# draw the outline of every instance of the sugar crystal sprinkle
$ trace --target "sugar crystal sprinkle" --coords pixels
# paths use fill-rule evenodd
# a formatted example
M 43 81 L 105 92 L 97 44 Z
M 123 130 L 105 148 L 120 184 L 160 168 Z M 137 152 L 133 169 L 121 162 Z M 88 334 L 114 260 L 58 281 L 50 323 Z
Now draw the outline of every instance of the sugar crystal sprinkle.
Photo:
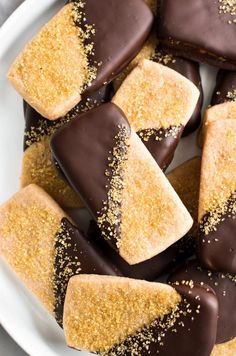
M 111 239 L 115 239 L 117 247 L 119 247 L 119 230 L 118 226 L 120 221 L 123 184 L 122 178 L 123 172 L 123 168 L 127 155 L 128 144 L 127 142 L 129 135 L 128 128 L 124 125 L 118 125 L 118 132 L 114 139 L 115 144 L 111 153 L 111 157 L 108 157 L 108 169 L 104 173 L 107 177 L 109 190 L 108 188 L 107 200 L 103 203 L 103 207 L 99 213 L 98 211 L 98 217 L 97 221 L 103 235 L 105 239 L 109 240 Z
M 155 53 L 152 55 L 151 60 L 152 60 L 158 63 L 165 65 L 167 65 L 171 63 L 175 63 L 176 61 L 175 56 L 174 58 L 173 54 L 167 53 L 165 53 L 157 49 L 156 49 Z
M 200 312 L 200 305 L 196 306 L 196 310 L 191 309 L 189 303 L 185 298 L 177 305 L 176 305 L 168 315 L 158 319 L 155 319 L 150 325 L 143 328 L 133 335 L 129 336 L 125 341 L 111 349 L 111 350 L 107 352 L 101 353 L 102 356 L 122 356 L 127 354 L 131 356 L 142 356 L 142 350 L 146 350 L 149 351 L 152 343 L 156 344 L 157 354 L 159 353 L 161 348 L 165 346 L 165 337 L 167 332 L 177 333 L 180 327 L 184 328 L 185 326 L 184 322 L 180 319 L 190 317 L 190 315 L 199 314 Z
M 55 311 L 63 307 L 67 286 L 70 278 L 75 275 L 81 273 L 81 265 L 79 259 L 79 252 L 78 247 L 73 242 L 71 236 L 72 231 L 65 223 L 62 219 L 60 227 L 57 232 L 55 236 L 55 251 L 54 274 L 54 283 L 55 305 Z M 56 312 L 57 322 L 62 324 L 61 314 Z
M 145 142 L 147 142 L 149 141 L 151 137 L 155 137 L 156 142 L 157 141 L 161 141 L 166 138 L 171 137 L 177 139 L 180 131 L 181 130 L 181 126 L 172 126 L 166 129 L 155 129 L 155 128 L 143 130 L 138 131 L 137 133 L 141 139 Z
M 226 96 L 226 98 L 230 101 L 236 101 L 236 89 L 232 89 L 234 90 L 228 92 Z
M 236 192 L 233 192 L 228 200 L 220 204 L 215 206 L 208 214 L 206 214 L 200 222 L 200 230 L 207 236 L 210 232 L 218 230 L 217 229 L 217 225 L 219 225 L 225 218 L 225 216 L 233 218 L 235 218 L 236 214 Z
M 228 22 L 229 24 L 236 23 L 236 1 L 234 0 L 218 0 L 219 4 L 219 13 L 222 14 L 228 14 L 232 16 L 233 17 L 231 21 L 230 19 Z
M 86 81 L 85 88 L 88 86 L 91 86 L 91 82 L 96 78 L 97 70 L 97 69 L 94 64 L 90 63 L 91 59 L 94 55 L 94 44 L 93 39 L 96 31 L 95 30 L 94 24 L 88 24 L 87 22 L 86 15 L 84 11 L 86 1 L 84 0 L 78 0 L 73 2 L 72 15 L 73 20 L 75 24 L 79 29 L 79 36 L 81 41 L 83 45 L 83 48 L 87 57 L 89 64 L 88 68 L 87 69 L 87 77 Z M 97 63 L 97 66 L 102 65 L 99 63 Z

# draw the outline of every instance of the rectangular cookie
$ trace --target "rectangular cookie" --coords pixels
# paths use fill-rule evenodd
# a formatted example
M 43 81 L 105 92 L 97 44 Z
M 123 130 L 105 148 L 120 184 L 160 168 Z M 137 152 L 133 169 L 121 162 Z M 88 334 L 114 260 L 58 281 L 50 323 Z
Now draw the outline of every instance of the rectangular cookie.
M 23 189 L 14 195 L 10 200 L 0 207 L 0 254 L 26 286 L 40 301 L 49 312 L 56 318 L 57 322 L 61 325 L 65 294 L 68 282 L 70 277 L 76 274 L 83 273 L 114 274 L 121 274 L 116 267 L 107 261 L 104 261 L 101 253 L 94 248 L 85 238 L 81 232 L 72 224 L 67 216 L 48 194 L 43 191 L 40 187 L 32 184 Z
M 176 349 L 181 356 L 189 356 L 193 350 L 197 350 L 199 355 L 208 356 L 214 347 L 217 323 L 218 304 L 216 296 L 211 289 L 204 285 L 187 284 L 170 286 L 163 284 L 110 276 L 81 275 L 70 278 L 66 296 L 63 320 L 65 335 L 68 346 L 76 349 L 89 351 L 107 356 L 130 356 L 135 355 L 150 356 L 154 355 L 167 356 L 176 356 Z
M 199 217 L 198 215 L 199 226 L 198 251 L 201 262 L 206 268 L 216 271 L 228 272 L 234 274 L 236 273 L 236 241 L 235 237 L 236 227 L 236 135 L 236 119 L 219 119 L 208 124 L 207 126 L 203 149 L 200 186 L 199 209 Z
M 65 127 L 57 131 L 51 139 L 51 146 L 54 158 L 63 173 L 75 191 L 79 193 L 99 226 L 103 236 L 119 253 L 129 264 L 136 264 L 155 256 L 177 241 L 187 233 L 192 225 L 192 220 L 188 212 L 164 175 L 152 157 L 139 138 L 131 128 L 123 112 L 114 104 L 108 103 L 79 116 Z
M 134 129 L 162 169 L 166 169 L 172 160 L 177 146 L 185 126 L 194 112 L 199 96 L 199 91 L 193 83 L 177 72 L 167 67 L 149 60 L 142 60 L 136 67 L 126 78 L 111 101 L 118 106 L 124 112 L 132 127 Z
M 68 2 L 49 23 L 45 25 L 27 45 L 18 56 L 8 71 L 8 77 L 11 83 L 24 99 L 44 117 L 53 120 L 63 116 L 81 100 L 81 94 L 88 94 L 100 88 L 103 84 L 111 81 L 139 51 L 149 34 L 154 18 L 153 13 L 143 0 L 129 0 L 125 2 L 118 0 L 79 0 Z

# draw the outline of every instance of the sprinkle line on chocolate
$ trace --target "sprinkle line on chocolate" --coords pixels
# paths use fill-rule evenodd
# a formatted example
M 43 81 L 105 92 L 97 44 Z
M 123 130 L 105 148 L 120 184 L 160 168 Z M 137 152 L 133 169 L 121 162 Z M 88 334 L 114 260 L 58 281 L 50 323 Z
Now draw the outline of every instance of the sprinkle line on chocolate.
M 117 248 L 119 248 L 120 232 L 120 227 L 122 195 L 123 190 L 124 186 L 122 177 L 123 175 L 123 167 L 125 162 L 127 158 L 128 144 L 128 139 L 130 135 L 125 125 L 118 125 L 119 130 L 117 134 L 114 139 L 115 143 L 113 150 L 109 152 L 111 154 L 108 158 L 108 168 L 104 173 L 107 177 L 108 182 L 106 186 L 108 189 L 107 200 L 103 202 L 103 207 L 98 214 L 97 222 L 102 234 L 105 239 L 115 241 Z

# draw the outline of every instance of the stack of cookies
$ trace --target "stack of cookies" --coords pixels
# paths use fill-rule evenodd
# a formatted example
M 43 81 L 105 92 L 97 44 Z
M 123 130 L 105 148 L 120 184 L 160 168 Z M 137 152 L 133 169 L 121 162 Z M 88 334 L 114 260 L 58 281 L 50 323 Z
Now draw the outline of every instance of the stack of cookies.
M 143 356 L 147 355 L 174 356 L 236 356 L 236 173 L 236 71 L 236 52 L 234 43 L 236 32 L 236 5 L 234 1 L 182 0 L 175 1 L 135 0 L 77 0 L 67 2 L 51 21 L 42 28 L 17 57 L 9 70 L 8 79 L 23 98 L 25 123 L 24 148 L 20 190 L 0 208 L 0 254 L 22 281 L 37 297 L 63 330 L 69 347 L 106 356 Z M 202 156 L 193 158 L 166 174 L 182 136 L 188 136 L 200 127 L 203 98 L 199 62 L 220 67 L 210 107 L 206 111 L 199 137 Z M 89 228 L 83 231 L 77 217 L 80 209 L 86 209 L 90 215 Z

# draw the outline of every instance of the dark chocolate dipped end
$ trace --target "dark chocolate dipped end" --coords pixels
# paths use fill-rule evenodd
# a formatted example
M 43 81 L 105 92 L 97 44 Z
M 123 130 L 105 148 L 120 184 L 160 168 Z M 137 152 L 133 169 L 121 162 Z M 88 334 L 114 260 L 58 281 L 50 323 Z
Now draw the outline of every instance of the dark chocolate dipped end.
M 219 304 L 219 315 L 217 329 L 217 334 L 216 343 L 223 343 L 233 339 L 236 335 L 236 313 L 231 312 L 235 309 L 236 289 L 236 275 L 225 274 L 221 272 L 214 272 L 202 268 L 197 260 L 192 260 L 194 261 L 189 261 L 178 267 L 170 276 L 168 280 L 171 283 L 187 281 L 193 281 L 193 283 L 207 284 L 213 289 L 217 297 Z
M 212 212 L 207 213 L 200 222 L 198 241 L 198 255 L 202 265 L 206 268 L 216 271 L 226 272 L 234 274 L 236 273 L 236 240 L 235 236 L 236 224 L 235 192 L 224 206 Z
M 210 287 L 197 285 L 173 285 L 181 296 L 182 300 L 176 309 L 162 320 L 156 319 L 147 327 L 142 329 L 134 335 L 129 337 L 122 343 L 113 348 L 110 352 L 106 353 L 107 356 L 121 356 L 125 355 L 130 356 L 135 354 L 144 356 L 148 355 L 175 356 L 177 351 L 180 356 L 188 356 L 192 354 L 195 356 L 209 356 L 213 348 L 215 343 L 217 323 L 218 305 L 217 299 Z
M 218 74 L 217 75 L 216 84 L 211 102 L 211 105 L 216 105 L 221 104 L 225 102 L 229 102 L 236 101 L 236 72 L 231 71 L 219 70 Z
M 71 122 L 65 127 L 57 131 L 53 136 L 51 142 L 51 146 L 54 157 L 66 178 L 76 192 L 81 196 L 91 213 L 93 217 L 97 220 L 102 232 L 103 237 L 116 249 L 120 233 L 119 230 L 121 215 L 120 209 L 121 197 L 123 187 L 122 182 L 122 162 L 126 159 L 127 145 L 126 141 L 130 135 L 130 127 L 123 113 L 116 105 L 110 103 L 103 105 L 80 116 Z
M 54 291 L 56 303 L 55 304 L 55 316 L 59 325 L 62 326 L 63 309 L 66 291 L 69 280 L 72 276 L 82 273 L 85 274 L 112 275 L 121 275 L 121 272 L 109 261 L 103 259 L 103 256 L 98 249 L 88 241 L 87 241 L 82 232 L 70 223 L 67 218 L 62 219 L 60 228 L 55 238 L 55 249 L 54 272 Z
M 143 130 L 138 132 L 139 137 L 140 137 L 145 145 L 156 161 L 160 168 L 164 171 L 168 168 L 174 157 L 174 154 L 180 140 L 184 128 L 182 127 L 170 127 L 169 129 L 149 130 Z
M 236 54 L 235 47 L 231 45 L 234 41 L 236 30 L 234 25 L 235 13 L 234 4 L 222 1 L 213 1 L 191 0 L 187 1 L 183 0 L 174 1 L 170 0 L 164 0 L 158 7 L 158 37 L 164 45 L 169 47 L 174 54 L 200 62 L 206 63 L 229 70 L 236 70 Z
M 143 0 L 129 0 L 125 2 L 114 0 L 100 0 L 99 3 L 92 0 L 78 0 L 74 2 L 74 10 L 77 15 L 75 18 L 75 24 L 81 28 L 84 33 L 83 40 L 85 49 L 88 48 L 87 55 L 90 73 L 90 79 L 84 89 L 84 94 L 87 95 L 98 89 L 103 85 L 112 81 L 127 64 L 132 60 L 142 47 L 151 30 L 154 19 L 153 13 Z M 90 33 L 87 32 L 91 26 Z

